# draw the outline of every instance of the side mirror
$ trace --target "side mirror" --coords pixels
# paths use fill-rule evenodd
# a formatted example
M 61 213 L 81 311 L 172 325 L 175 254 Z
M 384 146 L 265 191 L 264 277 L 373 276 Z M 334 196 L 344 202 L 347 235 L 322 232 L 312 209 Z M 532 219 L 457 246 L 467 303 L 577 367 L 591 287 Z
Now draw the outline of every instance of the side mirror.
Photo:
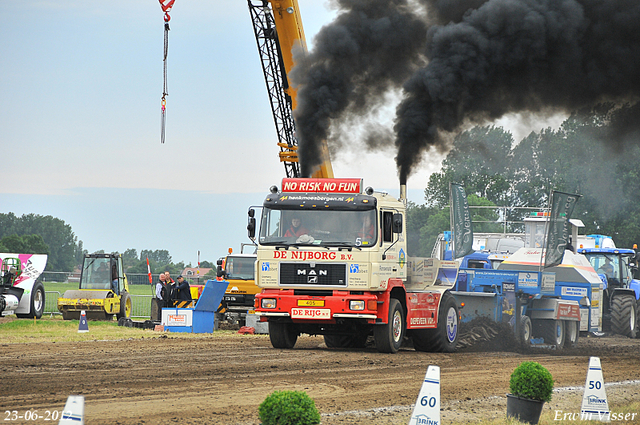
M 403 227 L 403 218 L 402 214 L 398 213 L 397 213 L 393 215 L 393 232 L 396 233 L 402 233 Z
M 224 277 L 224 271 L 221 265 L 218 265 L 217 268 L 217 277 Z
M 248 223 L 247 227 L 248 233 L 248 237 L 253 240 L 255 237 L 256 226 L 255 211 L 252 207 L 248 211 Z
M 249 217 L 248 222 L 247 228 L 248 232 L 248 236 L 250 239 L 254 239 L 255 237 L 256 223 L 256 219 L 253 217 Z

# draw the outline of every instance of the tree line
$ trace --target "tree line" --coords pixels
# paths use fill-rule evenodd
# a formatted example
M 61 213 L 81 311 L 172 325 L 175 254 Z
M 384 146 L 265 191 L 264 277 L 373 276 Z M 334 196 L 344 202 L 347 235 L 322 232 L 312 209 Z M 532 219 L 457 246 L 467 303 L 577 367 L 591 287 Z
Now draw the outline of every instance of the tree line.
M 87 250 L 83 248 L 83 242 L 76 237 L 70 225 L 58 218 L 33 214 L 26 214 L 19 217 L 12 213 L 0 213 L 0 252 L 11 253 L 38 254 L 48 254 L 46 270 L 53 272 L 71 272 L 77 267 L 81 266 L 84 255 L 88 254 Z M 139 255 L 136 249 L 128 249 L 123 252 L 123 261 L 127 272 L 134 273 L 147 273 L 147 257 L 152 271 L 156 273 L 160 271 L 168 271 L 173 274 L 179 274 L 186 267 L 191 267 L 191 263 L 186 265 L 182 262 L 174 263 L 168 250 L 141 250 Z M 214 264 L 208 261 L 201 261 L 200 267 L 209 267 L 216 268 Z M 95 253 L 105 253 L 101 250 Z
M 497 126 L 478 126 L 456 135 L 448 154 L 443 161 L 441 170 L 431 175 L 426 186 L 424 204 L 409 203 L 407 222 L 409 251 L 411 255 L 429 257 L 438 233 L 449 229 L 449 182 L 461 183 L 465 189 L 470 206 L 497 207 L 472 210 L 475 232 L 499 232 L 504 229 L 497 220 L 517 221 L 523 218 L 522 210 L 506 209 L 505 217 L 499 217 L 498 207 L 533 207 L 542 209 L 548 206 L 548 197 L 552 189 L 582 195 L 574 210 L 573 217 L 582 220 L 585 226 L 581 233 L 588 234 L 596 233 L 612 236 L 617 246 L 629 248 L 640 241 L 640 135 L 635 128 L 640 119 L 640 104 L 619 105 L 604 103 L 591 108 L 573 112 L 556 131 L 549 128 L 530 134 L 517 144 L 509 131 Z M 49 255 L 47 271 L 71 271 L 82 262 L 82 258 L 87 252 L 68 224 L 56 217 L 28 214 L 18 217 L 9 213 L 0 215 L 0 252 L 40 253 Z M 147 273 L 146 257 L 154 273 L 159 270 L 177 273 L 185 268 L 184 262 L 173 263 L 168 250 L 143 250 L 127 249 L 123 254 L 128 272 Z M 200 267 L 216 267 L 213 263 L 202 261 Z M 506 232 L 517 232 L 522 230 L 508 226 Z
M 477 126 L 456 136 L 439 172 L 431 174 L 425 192 L 425 203 L 420 205 L 413 203 L 409 205 L 407 218 L 409 251 L 412 255 L 429 256 L 438 234 L 449 229 L 449 182 L 463 184 L 471 207 L 475 205 L 508 207 L 505 219 L 511 221 L 523 220 L 525 213 L 514 207 L 533 207 L 542 209 L 548 207 L 548 198 L 551 190 L 582 194 L 574 210 L 572 218 L 580 219 L 585 225 L 580 234 L 602 234 L 611 236 L 619 247 L 629 248 L 640 241 L 640 135 L 634 128 L 640 115 L 640 105 L 606 103 L 572 113 L 556 131 L 550 128 L 531 133 L 516 145 L 510 132 L 495 126 Z M 502 225 L 497 225 L 498 209 L 471 209 L 473 220 L 490 222 L 481 224 L 474 223 L 474 232 L 502 232 Z M 507 232 L 517 232 L 521 229 L 509 226 Z

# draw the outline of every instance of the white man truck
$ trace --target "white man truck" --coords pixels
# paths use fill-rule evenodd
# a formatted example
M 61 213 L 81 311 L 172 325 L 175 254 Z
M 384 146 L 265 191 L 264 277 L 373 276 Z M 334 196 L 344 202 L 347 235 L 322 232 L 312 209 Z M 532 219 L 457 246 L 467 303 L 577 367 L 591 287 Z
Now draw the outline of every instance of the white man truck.
M 256 283 L 262 289 L 255 299 L 255 310 L 261 321 L 268 321 L 270 339 L 274 348 L 293 348 L 300 334 L 323 335 L 328 348 L 362 348 L 371 334 L 378 352 L 396 353 L 407 335 L 412 338 L 414 349 L 421 351 L 454 351 L 458 341 L 459 309 L 450 291 L 456 282 L 457 266 L 455 262 L 432 259 L 407 257 L 405 189 L 401 188 L 400 199 L 363 187 L 362 179 L 306 179 L 284 178 L 281 190 L 274 186 L 263 203 L 257 240 Z M 249 237 L 255 240 L 257 227 L 254 208 L 249 208 Z

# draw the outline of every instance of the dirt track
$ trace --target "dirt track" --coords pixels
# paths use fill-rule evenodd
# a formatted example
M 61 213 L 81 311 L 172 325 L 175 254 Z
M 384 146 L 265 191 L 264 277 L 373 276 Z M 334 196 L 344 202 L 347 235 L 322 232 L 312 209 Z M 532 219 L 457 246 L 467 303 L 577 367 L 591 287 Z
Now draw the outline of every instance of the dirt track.
M 0 344 L 0 411 L 2 423 L 47 423 L 42 419 L 35 421 L 8 420 L 7 410 L 22 414 L 31 408 L 43 416 L 46 411 L 61 410 L 69 394 L 83 394 L 86 400 L 85 424 L 153 424 L 170 423 L 193 424 L 258 424 L 257 406 L 274 390 L 304 390 L 313 398 L 321 414 L 323 424 L 407 424 L 428 364 L 441 366 L 442 419 L 446 423 L 505 417 L 509 375 L 521 361 L 534 360 L 548 368 L 555 380 L 555 387 L 584 386 L 589 356 L 600 356 L 606 382 L 637 381 L 606 389 L 610 404 L 640 400 L 640 341 L 619 337 L 581 338 L 576 349 L 560 353 L 545 351 L 524 354 L 506 351 L 464 351 L 452 354 L 421 353 L 405 348 L 395 355 L 378 353 L 373 349 L 350 351 L 325 349 L 322 337 L 301 336 L 294 350 L 272 349 L 267 335 L 235 335 L 229 332 L 188 339 L 148 331 L 149 337 L 139 340 L 30 344 Z M 582 389 L 558 392 L 544 410 L 580 411 Z

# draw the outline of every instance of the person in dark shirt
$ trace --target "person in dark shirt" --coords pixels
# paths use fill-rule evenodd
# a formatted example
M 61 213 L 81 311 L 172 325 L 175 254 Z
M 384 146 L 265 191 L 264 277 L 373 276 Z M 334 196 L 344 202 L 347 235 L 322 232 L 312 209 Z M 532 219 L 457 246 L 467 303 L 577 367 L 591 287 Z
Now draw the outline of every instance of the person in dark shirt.
M 184 300 L 188 301 L 192 300 L 190 288 L 188 281 L 187 282 L 181 274 L 177 279 L 176 293 L 177 295 L 175 298 L 179 300 Z

